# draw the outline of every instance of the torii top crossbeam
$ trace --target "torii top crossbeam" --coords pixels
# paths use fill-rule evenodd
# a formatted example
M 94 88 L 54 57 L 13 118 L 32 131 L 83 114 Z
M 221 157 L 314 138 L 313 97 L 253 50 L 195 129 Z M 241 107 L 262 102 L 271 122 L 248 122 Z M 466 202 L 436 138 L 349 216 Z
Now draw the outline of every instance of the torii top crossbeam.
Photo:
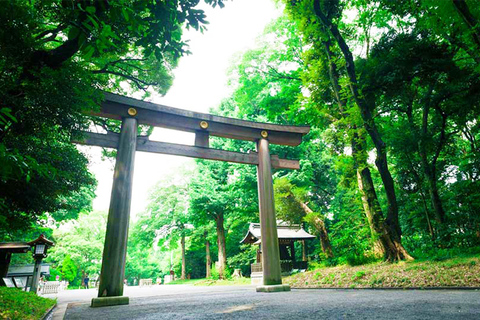
M 163 142 L 151 141 L 146 137 L 137 137 L 136 150 L 148 152 L 175 155 L 246 164 L 258 165 L 258 156 L 255 152 L 243 153 L 209 148 L 209 135 L 228 138 L 251 141 L 256 141 L 261 138 L 267 138 L 270 143 L 284 145 L 295 146 L 301 143 L 303 135 L 308 134 L 310 126 L 297 126 L 263 123 L 230 118 L 179 109 L 105 92 L 105 99 L 102 103 L 99 111 L 93 112 L 93 115 L 112 119 L 135 118 L 138 124 L 143 124 L 167 128 L 195 133 L 195 146 Z M 107 134 L 101 134 L 89 132 L 83 132 L 83 139 L 74 140 L 75 143 L 112 148 L 118 148 L 119 140 L 119 135 L 111 133 Z M 271 155 L 272 168 L 283 169 L 299 169 L 299 160 L 280 159 L 275 155 Z
M 268 140 L 272 144 L 295 146 L 299 145 L 302 140 L 302 136 L 308 133 L 311 127 L 307 126 L 301 126 L 281 125 L 249 121 L 184 110 L 122 96 L 110 93 L 105 93 L 105 100 L 101 106 L 101 111 L 95 115 L 103 117 L 120 120 L 124 117 L 132 116 L 127 112 L 131 108 L 135 108 L 137 112 L 135 116 L 139 124 L 143 124 L 190 132 L 205 131 L 212 135 L 227 138 L 251 141 L 259 139 L 262 131 L 268 131 Z M 208 122 L 208 128 L 203 128 L 199 126 L 202 121 Z

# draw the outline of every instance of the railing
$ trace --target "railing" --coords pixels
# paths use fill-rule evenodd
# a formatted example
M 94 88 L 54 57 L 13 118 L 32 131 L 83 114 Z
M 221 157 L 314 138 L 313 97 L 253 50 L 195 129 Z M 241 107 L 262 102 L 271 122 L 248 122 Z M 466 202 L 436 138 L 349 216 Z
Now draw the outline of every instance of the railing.
M 152 286 L 152 279 L 140 279 L 139 284 L 139 286 Z
M 261 272 L 263 271 L 262 266 L 262 264 L 260 263 L 253 263 L 255 264 L 251 264 L 251 272 L 253 273 L 257 272 Z
M 43 294 L 49 294 L 58 293 L 58 292 L 60 288 L 60 282 L 56 281 L 47 281 L 49 282 L 45 282 L 41 287 L 40 293 Z
M 295 261 L 294 266 L 293 264 L 293 269 L 304 269 L 304 270 L 308 269 L 308 262 L 306 261 Z
M 294 269 L 302 269 L 306 270 L 308 267 L 308 262 L 306 261 L 295 261 L 295 262 L 287 260 L 284 260 L 280 262 L 281 266 L 281 271 L 285 273 L 290 272 Z M 251 264 L 251 272 L 253 273 L 258 272 L 262 272 L 263 271 L 261 263 L 253 263 L 255 264 Z

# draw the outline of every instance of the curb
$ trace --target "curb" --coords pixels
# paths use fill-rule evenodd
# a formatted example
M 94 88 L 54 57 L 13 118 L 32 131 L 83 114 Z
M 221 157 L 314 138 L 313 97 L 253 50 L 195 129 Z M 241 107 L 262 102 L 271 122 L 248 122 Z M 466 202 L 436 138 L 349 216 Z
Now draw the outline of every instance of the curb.
M 41 318 L 41 320 L 48 320 L 52 318 L 53 311 L 56 307 L 56 302 L 51 308 L 47 310 Z
M 476 291 L 480 290 L 480 287 L 357 287 L 317 287 L 293 287 L 292 285 L 292 289 L 299 290 L 319 290 L 317 289 L 324 290 L 330 289 L 337 290 L 426 290 L 433 291 L 438 290 L 436 291 L 451 290 L 456 291 L 463 290 Z

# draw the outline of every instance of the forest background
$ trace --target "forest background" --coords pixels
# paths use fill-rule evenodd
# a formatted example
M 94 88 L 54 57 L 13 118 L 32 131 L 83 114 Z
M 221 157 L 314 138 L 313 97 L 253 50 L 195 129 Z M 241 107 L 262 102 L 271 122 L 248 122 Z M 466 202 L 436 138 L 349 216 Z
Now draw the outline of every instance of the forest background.
M 267 27 L 256 48 L 243 53 L 230 68 L 232 95 L 210 111 L 215 114 L 260 122 L 307 125 L 313 128 L 298 148 L 272 146 L 272 154 L 301 160 L 299 171 L 278 170 L 273 175 L 278 219 L 301 224 L 319 240 L 309 242 L 308 257 L 312 268 L 345 264 L 356 265 L 385 260 L 389 262 L 417 259 L 436 259 L 480 252 L 480 121 L 480 13 L 478 1 L 389 0 L 377 1 L 283 1 L 284 15 Z M 173 70 L 188 48 L 181 35 L 185 27 L 205 31 L 207 17 L 192 1 L 86 1 L 10 2 L 0 12 L 0 99 L 0 241 L 31 240 L 42 232 L 58 244 L 47 258 L 56 273 L 78 286 L 85 275 L 99 275 L 107 212 L 91 211 L 96 179 L 87 171 L 87 158 L 69 142 L 78 130 L 94 126 L 118 133 L 119 123 L 86 116 L 101 101 L 100 89 L 128 95 L 142 91 L 146 99 L 153 91 L 164 95 L 172 83 Z M 183 277 L 227 277 L 235 267 L 248 276 L 250 263 L 255 259 L 255 247 L 239 245 L 250 223 L 258 221 L 256 169 L 252 166 L 197 160 L 195 166 L 168 176 L 152 189 L 146 211 L 130 226 L 126 276 L 131 284 L 134 279 L 162 277 L 172 269 Z M 212 138 L 211 147 L 244 152 L 254 149 L 254 143 Z M 217 267 L 207 271 L 207 246 Z M 213 6 L 229 5 L 222 1 L 205 0 Z M 151 128 L 143 127 L 138 134 L 151 134 Z M 110 150 L 104 151 L 105 157 L 116 155 Z M 16 263 L 29 259 L 18 255 Z

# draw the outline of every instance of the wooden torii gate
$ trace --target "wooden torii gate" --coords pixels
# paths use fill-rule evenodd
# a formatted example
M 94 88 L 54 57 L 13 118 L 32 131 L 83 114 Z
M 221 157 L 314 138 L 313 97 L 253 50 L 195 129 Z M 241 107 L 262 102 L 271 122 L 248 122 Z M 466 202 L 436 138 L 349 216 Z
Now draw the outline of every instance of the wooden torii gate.
M 128 304 L 129 298 L 123 296 L 125 267 L 135 151 L 142 151 L 240 163 L 257 165 L 259 204 L 262 244 L 263 285 L 256 288 L 258 292 L 289 291 L 289 286 L 282 284 L 272 177 L 272 167 L 282 169 L 299 169 L 299 161 L 282 159 L 269 153 L 269 143 L 296 146 L 302 142 L 302 137 L 309 132 L 310 126 L 292 126 L 253 122 L 178 109 L 105 92 L 105 99 L 99 112 L 93 115 L 122 121 L 120 134 L 102 134 L 85 132 L 82 140 L 73 141 L 80 144 L 113 148 L 118 149 L 117 153 L 103 255 L 98 298 L 92 299 L 92 307 L 121 304 Z M 137 128 L 139 124 L 150 125 L 195 133 L 195 146 L 170 143 L 151 141 L 146 137 L 137 137 Z M 209 148 L 209 135 L 227 138 L 252 141 L 256 142 L 257 152 L 247 153 L 234 152 Z

